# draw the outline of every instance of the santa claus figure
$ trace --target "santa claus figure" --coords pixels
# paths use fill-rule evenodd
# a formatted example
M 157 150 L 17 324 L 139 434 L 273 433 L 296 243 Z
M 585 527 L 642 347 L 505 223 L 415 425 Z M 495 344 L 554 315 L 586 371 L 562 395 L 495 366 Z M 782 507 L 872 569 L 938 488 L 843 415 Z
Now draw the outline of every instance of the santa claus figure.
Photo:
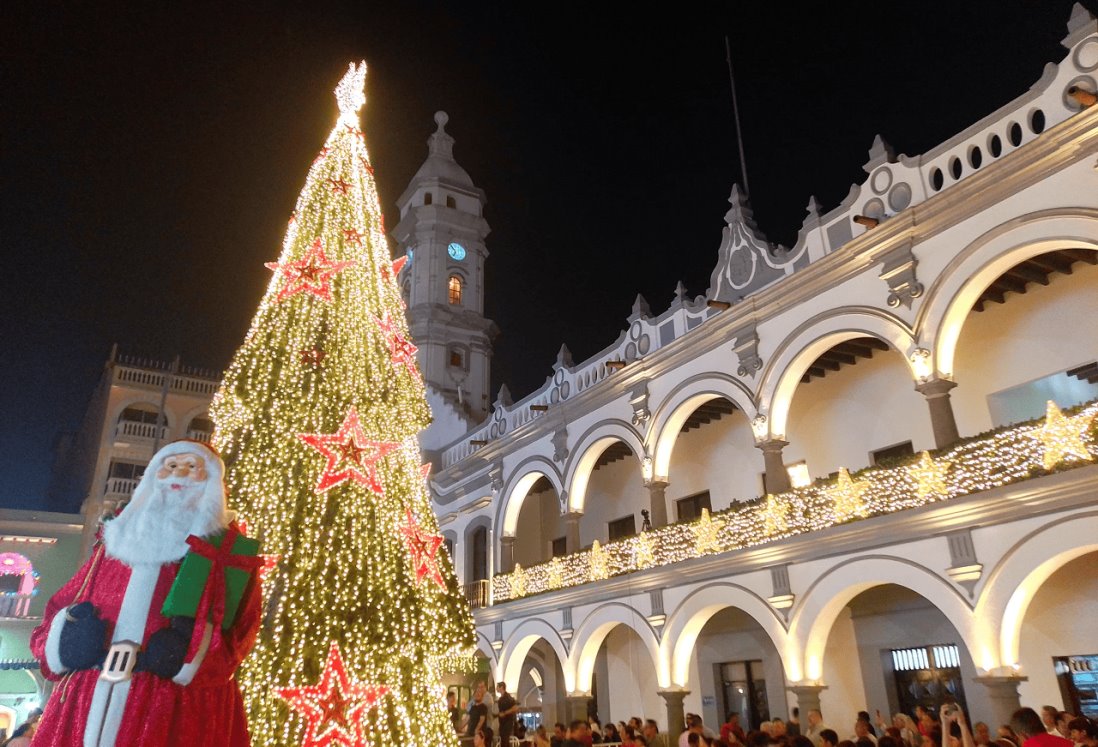
M 227 513 L 223 481 L 224 465 L 214 451 L 199 442 L 181 441 L 167 445 L 155 455 L 124 511 L 104 525 L 101 541 L 86 564 L 49 600 L 42 624 L 33 632 L 31 645 L 46 677 L 56 682 L 32 744 L 55 747 L 248 747 L 249 739 L 241 698 L 232 675 L 255 641 L 260 619 L 259 591 L 252 575 L 229 627 L 212 614 L 201 614 L 197 625 L 194 617 L 166 617 L 161 610 L 191 544 L 239 531 Z

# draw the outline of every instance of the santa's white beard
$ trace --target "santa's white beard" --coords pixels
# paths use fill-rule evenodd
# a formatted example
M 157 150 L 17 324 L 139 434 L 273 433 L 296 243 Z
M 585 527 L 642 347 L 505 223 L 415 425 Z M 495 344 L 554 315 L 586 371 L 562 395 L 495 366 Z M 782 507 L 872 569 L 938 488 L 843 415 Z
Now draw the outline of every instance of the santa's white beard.
M 129 564 L 161 564 L 180 560 L 189 550 L 186 540 L 190 534 L 205 537 L 223 527 L 204 505 L 203 496 L 207 486 L 205 481 L 197 482 L 190 478 L 169 477 L 155 480 L 152 491 L 140 501 L 136 500 L 124 510 L 120 516 L 106 525 L 104 532 L 104 541 L 109 554 Z

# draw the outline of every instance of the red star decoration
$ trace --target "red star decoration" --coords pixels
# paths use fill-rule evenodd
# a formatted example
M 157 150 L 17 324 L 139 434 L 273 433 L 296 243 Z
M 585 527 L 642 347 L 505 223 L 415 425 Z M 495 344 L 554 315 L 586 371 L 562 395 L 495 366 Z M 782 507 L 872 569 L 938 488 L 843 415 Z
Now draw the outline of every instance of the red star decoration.
M 301 365 L 309 365 L 315 368 L 319 367 L 326 356 L 326 352 L 320 349 L 315 348 L 299 351 L 300 361 Z
M 423 580 L 424 576 L 429 576 L 438 586 L 445 588 L 445 583 L 438 565 L 437 551 L 445 539 L 440 535 L 431 534 L 423 530 L 416 522 L 412 513 L 409 509 L 406 513 L 407 523 L 401 526 L 400 530 L 415 569 L 417 583 Z
M 376 441 L 367 439 L 361 426 L 356 409 L 352 406 L 348 411 L 339 430 L 331 434 L 299 434 L 299 439 L 315 449 L 327 458 L 327 462 L 315 488 L 319 494 L 348 480 L 356 482 L 380 496 L 385 494 L 378 480 L 376 463 L 398 447 L 400 443 Z
M 420 466 L 421 476 L 425 482 L 427 480 L 431 470 L 431 463 L 426 463 Z
M 350 187 L 350 184 L 341 179 L 336 179 L 330 178 L 326 180 L 330 183 L 332 192 L 347 195 Z
M 372 709 L 389 690 L 387 686 L 352 682 L 346 671 L 338 644 L 333 641 L 318 684 L 298 687 L 273 688 L 274 695 L 287 701 L 290 707 L 302 715 L 307 723 L 301 747 L 356 747 L 363 744 L 362 719 L 366 712 Z
M 258 571 L 258 576 L 260 583 L 264 583 L 270 574 L 277 569 L 277 565 L 281 558 L 281 555 L 265 554 L 259 554 L 263 562 Z
M 265 263 L 266 268 L 276 271 L 280 271 L 286 280 L 276 299 L 280 301 L 301 292 L 306 292 L 326 301 L 331 301 L 331 279 L 344 269 L 355 264 L 353 260 L 338 262 L 331 261 L 325 253 L 319 237 L 312 244 L 302 259 L 283 264 L 275 263 Z
M 392 264 L 392 273 L 394 276 L 398 275 L 403 268 L 407 263 L 408 259 L 407 255 L 404 255 L 395 260 Z
M 374 169 L 370 163 L 364 158 L 360 158 L 360 161 L 364 169 L 372 176 L 375 174 Z
M 389 342 L 391 362 L 396 366 L 404 365 L 415 376 L 419 375 L 416 365 L 415 355 L 418 348 L 402 335 L 387 312 L 383 320 L 375 318 L 375 320 L 386 336 Z
M 359 137 L 364 137 L 364 133 L 357 127 L 355 125 L 347 124 L 345 127 L 348 133 L 354 136 Z
M 380 229 L 382 233 L 386 232 L 384 215 L 380 213 L 379 218 Z
M 343 229 L 343 235 L 346 242 L 361 246 L 363 234 L 355 229 Z
M 291 213 L 291 215 L 288 221 L 288 225 L 292 225 L 296 223 L 297 219 L 296 211 L 295 213 Z
M 328 156 L 330 152 L 330 148 L 324 146 L 318 153 L 313 163 L 315 164 L 323 160 Z

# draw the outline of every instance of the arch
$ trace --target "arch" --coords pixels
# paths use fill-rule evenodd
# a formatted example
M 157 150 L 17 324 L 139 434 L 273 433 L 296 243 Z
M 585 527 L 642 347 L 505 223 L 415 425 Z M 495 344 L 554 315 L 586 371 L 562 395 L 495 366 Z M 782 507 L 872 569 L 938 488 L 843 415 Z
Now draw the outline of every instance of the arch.
M 920 339 L 926 340 L 932 349 L 935 368 L 942 376 L 952 377 L 956 347 L 963 326 L 973 305 L 982 292 L 1000 275 L 1015 265 L 1040 254 L 1066 248 L 1098 250 L 1098 210 L 1087 208 L 1060 208 L 1034 212 L 1014 218 L 986 232 L 954 256 L 930 286 L 925 302 L 916 318 L 916 326 Z
M 586 431 L 579 439 L 567 466 L 565 474 L 565 483 L 567 487 L 567 498 L 566 511 L 583 513 L 587 486 L 590 476 L 599 457 L 606 448 L 616 441 L 621 441 L 631 448 L 639 461 L 646 455 L 641 435 L 629 424 L 622 420 L 611 419 L 599 422 Z
M 150 412 L 156 413 L 160 410 L 159 402 L 154 400 L 149 396 L 138 394 L 119 401 L 115 407 L 113 418 L 113 422 L 117 424 L 121 422 L 122 415 L 125 410 L 140 405 L 146 406 Z M 167 407 L 163 413 L 164 427 L 170 430 L 173 419 Z M 207 405 L 201 409 L 206 409 Z
M 687 596 L 669 617 L 662 633 L 660 647 L 660 663 L 669 665 L 667 670 L 657 670 L 660 688 L 688 686 L 690 661 L 698 636 L 705 625 L 717 612 L 727 608 L 735 608 L 744 612 L 762 628 L 775 646 L 790 680 L 795 681 L 801 678 L 791 673 L 790 665 L 793 660 L 787 655 L 788 639 L 787 631 L 773 608 L 757 593 L 741 585 L 725 582 L 717 582 L 700 587 Z
M 790 406 L 795 392 L 804 373 L 816 358 L 836 344 L 861 336 L 872 336 L 884 342 L 902 355 L 914 382 L 916 377 L 909 356 L 915 346 L 915 339 L 910 328 L 899 318 L 887 312 L 869 307 L 844 307 L 816 315 L 802 324 L 783 340 L 776 350 L 765 370 L 759 392 L 759 407 L 768 418 L 768 436 L 780 438 L 785 434 Z
M 558 497 L 563 495 L 563 479 L 555 464 L 550 460 L 541 456 L 533 456 L 522 461 L 513 469 L 501 492 L 504 498 L 497 510 L 495 524 L 501 536 L 513 537 L 515 532 L 522 506 L 531 488 L 542 477 L 548 479 L 558 493 Z
M 463 303 L 463 297 L 466 281 L 462 274 L 455 271 L 450 271 L 447 280 L 447 300 L 449 305 L 461 306 Z
M 956 587 L 927 567 L 906 559 L 880 555 L 867 555 L 840 562 L 820 575 L 799 601 L 792 616 L 790 631 L 791 641 L 803 655 L 803 677 L 808 680 L 819 680 L 822 673 L 823 654 L 834 623 L 842 609 L 861 593 L 877 586 L 894 584 L 919 594 L 939 610 L 956 629 L 970 655 L 979 650 L 975 620 L 970 607 Z
M 655 411 L 649 439 L 649 449 L 653 459 L 653 475 L 657 478 L 667 478 L 673 450 L 683 424 L 698 406 L 715 397 L 721 397 L 731 402 L 751 420 L 757 413 L 755 403 L 749 390 L 738 380 L 730 376 L 717 373 L 707 373 L 687 379 L 672 390 L 664 399 Z
M 991 670 L 998 666 L 1011 667 L 1018 663 L 1022 625 L 1031 601 L 1039 588 L 1060 568 L 1078 557 L 1098 551 L 1098 510 L 1059 518 L 1033 531 L 1017 542 L 999 561 L 989 576 L 976 608 L 976 617 L 987 626 L 982 632 L 998 644 L 993 654 L 982 653 L 981 667 Z M 998 630 L 993 629 L 998 622 Z
M 24 595 L 31 594 L 38 582 L 38 575 L 35 571 L 31 562 L 26 556 L 12 552 L 2 552 L 0 556 L 0 575 L 9 575 L 19 577 L 19 587 L 16 593 Z
M 601 605 L 588 614 L 573 636 L 571 644 L 571 660 L 568 665 L 575 675 L 575 687 L 581 692 L 589 692 L 597 654 L 608 635 L 615 628 L 622 625 L 636 633 L 652 658 L 653 665 L 658 674 L 664 668 L 660 666 L 660 650 L 658 638 L 654 630 L 643 614 L 626 604 L 614 602 Z
M 542 639 L 552 648 L 556 655 L 564 673 L 566 692 L 574 692 L 574 677 L 569 662 L 569 655 L 567 647 L 557 631 L 551 624 L 539 618 L 531 618 L 523 621 L 508 636 L 499 657 L 499 671 L 502 675 L 503 681 L 510 683 L 518 682 L 527 655 L 536 641 Z

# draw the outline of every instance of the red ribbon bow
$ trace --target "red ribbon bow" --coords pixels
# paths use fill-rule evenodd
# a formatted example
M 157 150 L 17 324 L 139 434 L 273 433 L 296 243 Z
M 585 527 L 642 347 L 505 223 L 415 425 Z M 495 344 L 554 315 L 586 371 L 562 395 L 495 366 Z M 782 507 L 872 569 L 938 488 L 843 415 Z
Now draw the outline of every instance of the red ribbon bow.
M 236 539 L 241 533 L 234 522 L 227 528 L 219 548 L 193 535 L 187 537 L 186 541 L 193 552 L 210 560 L 211 566 L 209 576 L 196 611 L 194 629 L 186 657 L 188 663 L 193 660 L 201 644 L 207 619 L 211 622 L 213 629 L 209 650 L 214 651 L 222 644 L 221 625 L 224 618 L 226 589 L 225 572 L 227 568 L 236 568 L 249 571 L 257 569 L 264 561 L 259 557 L 230 554 Z

